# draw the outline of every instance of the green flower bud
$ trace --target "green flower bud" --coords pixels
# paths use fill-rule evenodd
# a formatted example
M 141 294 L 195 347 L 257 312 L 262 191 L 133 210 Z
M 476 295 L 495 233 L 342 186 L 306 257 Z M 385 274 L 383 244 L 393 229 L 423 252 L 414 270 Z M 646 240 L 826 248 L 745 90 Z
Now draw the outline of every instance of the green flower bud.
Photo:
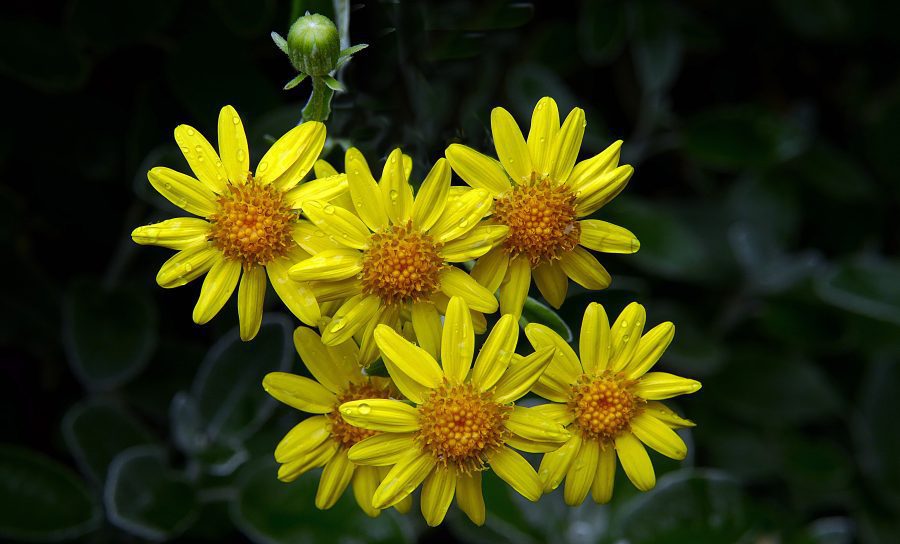
M 328 75 L 335 68 L 340 55 L 340 39 L 338 30 L 332 21 L 327 17 L 316 14 L 308 14 L 297 19 L 290 28 L 287 38 L 288 55 L 294 67 L 299 71 L 309 75 L 319 77 Z

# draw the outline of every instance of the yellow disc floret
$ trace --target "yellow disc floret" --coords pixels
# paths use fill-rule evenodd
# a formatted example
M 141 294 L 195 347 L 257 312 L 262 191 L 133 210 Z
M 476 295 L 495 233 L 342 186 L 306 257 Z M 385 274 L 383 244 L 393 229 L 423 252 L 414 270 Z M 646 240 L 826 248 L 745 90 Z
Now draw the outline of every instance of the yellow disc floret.
M 245 268 L 255 265 L 264 265 L 285 254 L 289 248 L 295 245 L 291 235 L 292 228 L 297 219 L 296 215 L 285 202 L 282 192 L 268 184 L 259 184 L 251 175 L 244 184 L 228 184 L 226 193 L 218 198 L 219 210 L 209 218 L 211 224 L 210 239 L 216 247 L 221 250 L 226 258 L 242 262 Z
M 486 454 L 502 446 L 507 433 L 504 423 L 511 408 L 491 400 L 489 393 L 481 393 L 471 384 L 450 385 L 446 382 L 432 391 L 430 395 L 418 409 L 420 426 L 417 438 L 423 450 L 429 453 L 443 466 L 452 466 L 465 473 L 484 469 Z
M 410 221 L 403 225 L 394 225 L 371 236 L 369 246 L 364 253 L 361 276 L 363 293 L 376 295 L 388 304 L 400 302 L 414 302 L 428 298 L 439 288 L 439 273 L 444 265 L 443 260 L 438 254 L 441 245 L 433 240 L 431 236 L 414 228 Z
M 559 258 L 562 254 L 575 248 L 580 240 L 580 226 L 577 221 L 574 192 L 565 184 L 555 185 L 548 179 L 542 179 L 529 184 L 517 185 L 496 199 L 493 214 L 494 221 L 509 227 L 509 232 L 504 247 L 512 256 L 525 255 L 533 266 Z
M 359 384 L 351 384 L 342 393 L 337 395 L 337 399 L 334 410 L 327 414 L 331 424 L 331 434 L 333 439 L 343 447 L 350 448 L 358 442 L 379 433 L 378 432 L 353 426 L 343 419 L 338 408 L 342 403 L 358 400 L 381 398 L 385 399 L 391 397 L 389 388 L 380 388 L 369 382 Z
M 608 371 L 599 376 L 582 375 L 572 388 L 569 398 L 568 405 L 574 416 L 574 423 L 584 438 L 606 441 L 611 441 L 620 433 L 630 428 L 630 422 L 640 411 L 644 401 L 628 390 L 635 382 L 625 379 L 620 375 Z

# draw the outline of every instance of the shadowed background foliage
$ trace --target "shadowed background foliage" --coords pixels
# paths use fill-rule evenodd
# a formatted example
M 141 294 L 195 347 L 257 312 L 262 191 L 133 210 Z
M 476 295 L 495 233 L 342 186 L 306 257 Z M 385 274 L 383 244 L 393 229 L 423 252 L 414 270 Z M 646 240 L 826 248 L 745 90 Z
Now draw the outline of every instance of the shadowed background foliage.
M 287 486 L 275 480 L 274 445 L 300 415 L 266 398 L 259 383 L 266 371 L 302 368 L 289 338 L 296 323 L 272 299 L 260 336 L 248 346 L 237 339 L 234 301 L 207 327 L 193 326 L 190 316 L 199 285 L 164 292 L 154 284 L 155 271 L 170 252 L 131 244 L 131 228 L 172 215 L 172 207 L 151 190 L 145 172 L 156 164 L 185 169 L 171 135 L 176 124 L 189 123 L 212 136 L 219 107 L 233 104 L 244 118 L 255 160 L 272 139 L 296 124 L 310 88 L 279 91 L 295 74 L 268 37 L 306 9 L 332 16 L 332 2 L 73 0 L 59 3 L 6 5 L 0 23 L 0 76 L 6 96 L 0 140 L 0 227 L 4 320 L 0 333 L 0 400 L 4 414 L 0 462 L 0 539 L 102 542 L 151 540 L 289 542 L 733 542 L 828 544 L 889 542 L 900 533 L 900 280 L 900 187 L 895 131 L 900 125 L 898 4 L 871 0 L 780 0 L 719 5 L 715 2 L 368 2 L 351 5 L 351 43 L 369 43 L 341 75 L 351 92 L 335 97 L 327 157 L 340 167 L 343 147 L 352 142 L 369 157 L 384 157 L 397 145 L 413 156 L 417 181 L 453 140 L 490 151 L 490 108 L 505 105 L 525 127 L 538 98 L 553 95 L 563 113 L 576 104 L 587 111 L 583 158 L 622 138 L 624 159 L 637 169 L 626 191 L 597 215 L 633 230 L 643 243 L 636 256 L 601 256 L 615 282 L 604 292 L 573 291 L 558 314 L 574 329 L 588 301 L 600 301 L 612 316 L 633 299 L 646 305 L 650 322 L 675 321 L 677 337 L 661 363 L 664 369 L 703 381 L 703 390 L 676 405 L 699 426 L 684 434 L 692 453 L 680 464 L 653 455 L 660 479 L 654 492 L 638 494 L 620 472 L 612 505 L 566 508 L 558 491 L 533 506 L 486 477 L 488 524 L 476 529 L 453 508 L 442 528 L 426 530 L 417 514 L 366 519 L 347 496 L 330 512 L 314 510 L 315 474 Z

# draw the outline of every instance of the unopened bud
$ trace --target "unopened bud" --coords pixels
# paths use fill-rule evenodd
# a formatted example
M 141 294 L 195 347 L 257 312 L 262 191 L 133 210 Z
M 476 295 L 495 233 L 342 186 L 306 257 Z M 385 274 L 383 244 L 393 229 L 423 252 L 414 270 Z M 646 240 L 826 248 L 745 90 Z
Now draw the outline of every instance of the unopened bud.
M 327 17 L 316 14 L 307 14 L 297 19 L 290 28 L 287 38 L 288 55 L 294 67 L 299 71 L 312 76 L 326 76 L 335 68 L 340 55 L 340 39 L 338 30 L 332 21 Z

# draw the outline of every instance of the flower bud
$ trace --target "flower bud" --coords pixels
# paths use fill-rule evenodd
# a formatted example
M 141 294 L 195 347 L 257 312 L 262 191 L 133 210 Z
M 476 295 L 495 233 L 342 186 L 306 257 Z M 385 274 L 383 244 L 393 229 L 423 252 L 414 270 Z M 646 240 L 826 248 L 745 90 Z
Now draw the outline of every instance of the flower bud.
M 316 14 L 308 14 L 297 19 L 290 28 L 287 38 L 288 55 L 294 67 L 299 71 L 312 76 L 325 76 L 334 70 L 340 55 L 340 40 L 337 28 L 329 18 Z

